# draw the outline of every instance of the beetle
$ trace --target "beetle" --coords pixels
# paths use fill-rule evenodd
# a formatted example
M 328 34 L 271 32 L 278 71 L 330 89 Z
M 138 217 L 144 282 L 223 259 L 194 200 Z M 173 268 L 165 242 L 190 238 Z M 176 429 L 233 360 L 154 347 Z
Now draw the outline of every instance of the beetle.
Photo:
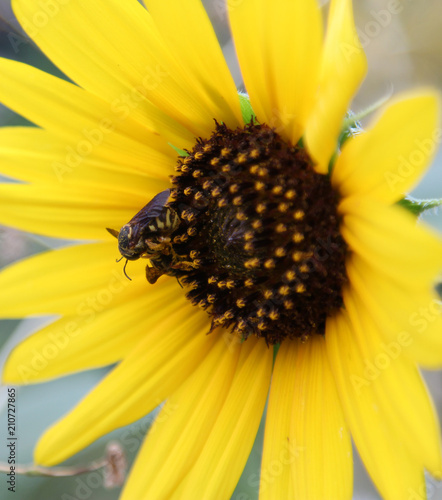
M 146 266 L 146 277 L 149 283 L 154 284 L 161 275 L 165 274 L 174 275 L 173 269 L 178 269 L 182 267 L 179 262 L 179 258 L 175 253 L 171 244 L 171 234 L 180 226 L 180 219 L 176 211 L 167 205 L 170 194 L 170 188 L 157 195 L 145 206 L 126 224 L 118 231 L 106 227 L 107 231 L 118 239 L 118 247 L 122 257 L 127 259 L 124 268 L 125 275 L 130 279 L 125 270 L 128 261 L 138 259 L 142 257 L 150 259 L 153 266 Z

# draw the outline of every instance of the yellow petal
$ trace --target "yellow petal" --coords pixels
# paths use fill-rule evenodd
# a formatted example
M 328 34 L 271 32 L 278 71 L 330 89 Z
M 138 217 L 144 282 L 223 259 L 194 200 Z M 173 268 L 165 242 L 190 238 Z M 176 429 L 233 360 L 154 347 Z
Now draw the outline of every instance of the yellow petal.
M 224 404 L 221 410 L 212 423 L 211 433 L 192 468 L 180 486 L 171 499 L 183 499 L 194 498 L 195 492 L 198 492 L 198 498 L 230 498 L 241 474 L 251 450 L 259 425 L 267 396 L 270 382 L 273 353 L 262 339 L 250 338 L 241 345 L 241 352 L 236 372 Z
M 232 384 L 242 346 L 237 337 L 232 338 L 227 333 L 213 332 L 217 337 L 215 346 L 181 387 L 168 400 L 157 417 L 137 458 L 121 500 L 165 498 L 169 498 L 196 461 L 212 431 L 213 425 L 222 409 Z
M 60 238 L 72 239 L 97 240 L 110 239 L 105 227 L 119 229 L 133 217 L 157 192 L 147 188 L 145 197 L 137 199 L 132 193 L 121 193 L 111 192 L 94 188 L 80 187 L 69 189 L 55 189 L 53 185 L 45 186 L 14 184 L 0 184 L 0 223 L 34 233 Z
M 19 344 L 8 357 L 3 374 L 4 383 L 25 384 L 39 382 L 78 371 L 105 366 L 123 359 L 146 335 L 151 329 L 165 320 L 169 315 L 185 306 L 186 300 L 175 280 L 169 280 L 161 280 L 153 287 L 148 288 L 137 296 L 118 306 L 94 314 L 91 310 L 88 315 L 72 315 L 60 319 L 43 328 Z M 120 292 L 125 285 L 119 283 Z
M 184 138 L 189 136 L 184 129 L 192 130 L 192 137 L 207 134 L 213 127 L 213 115 L 199 98 L 198 88 L 184 66 L 177 61 L 172 51 L 166 46 L 147 11 L 137 1 L 101 0 L 94 1 L 80 0 L 57 6 L 56 18 L 39 27 L 35 27 L 35 18 L 43 12 L 40 5 L 31 0 L 13 0 L 14 11 L 20 23 L 29 35 L 58 67 L 81 87 L 107 101 L 112 109 L 130 114 L 141 123 L 152 122 L 163 135 L 167 130 L 178 129 Z M 182 148 L 179 143 L 173 143 Z
M 277 354 L 273 371 L 267 412 L 265 422 L 265 430 L 261 468 L 259 498 L 261 500 L 272 500 L 278 498 L 290 499 L 294 498 L 294 488 L 291 464 L 303 451 L 299 449 L 298 443 L 292 441 L 291 427 L 295 388 L 298 375 L 295 365 L 298 352 L 294 343 L 288 341 L 281 344 Z
M 417 224 L 415 218 L 400 207 L 387 207 L 366 198 L 352 197 L 343 200 L 339 206 L 339 210 L 343 217 L 341 232 L 351 250 L 360 256 L 387 279 L 393 280 L 412 290 L 414 286 L 418 289 L 431 287 L 442 268 L 442 241 L 423 226 Z
M 326 173 L 330 159 L 336 148 L 336 142 L 343 124 L 343 119 L 350 103 L 366 72 L 366 59 L 358 38 L 354 23 L 351 0 L 331 0 L 327 31 L 322 58 L 316 103 L 307 124 L 305 135 L 306 144 L 313 158 L 318 163 L 317 170 L 321 173 Z
M 365 195 L 390 203 L 396 202 L 408 192 L 422 176 L 434 155 L 442 137 L 442 133 L 438 126 L 438 99 L 435 93 L 421 92 L 399 96 L 396 102 L 390 105 L 367 131 L 347 141 L 334 167 L 331 184 L 344 196 Z
M 81 156 L 87 157 L 105 148 L 118 157 L 121 153 L 136 154 L 146 156 L 152 148 L 172 158 L 176 156 L 167 142 L 183 147 L 193 145 L 193 136 L 176 125 L 168 127 L 155 110 L 145 110 L 146 119 L 142 122 L 133 119 L 124 106 L 106 102 L 79 87 L 29 66 L 18 62 L 0 58 L 0 99 L 2 103 L 41 127 L 51 132 L 59 138 L 65 140 L 68 145 Z M 29 2 L 36 8 L 40 8 L 33 2 Z M 49 23 L 56 26 L 59 23 Z
M 215 335 L 207 335 L 210 325 L 206 315 L 189 304 L 146 333 L 144 340 L 93 390 L 65 417 L 46 432 L 39 441 L 35 453 L 35 462 L 49 466 L 60 462 L 84 448 L 103 435 L 117 428 L 130 423 L 148 414 L 181 385 L 200 363 L 211 349 L 215 340 Z
M 442 470 L 439 427 L 435 417 L 434 409 L 421 376 L 414 363 L 410 361 L 404 352 L 404 347 L 398 342 L 385 343 L 382 333 L 371 317 L 370 311 L 353 291 L 347 288 L 344 293 L 344 301 L 359 349 L 363 356 L 363 363 L 358 372 L 352 373 L 352 381 L 357 393 L 362 394 L 368 387 L 373 393 L 379 410 L 397 440 L 406 446 L 410 454 L 423 467 L 440 475 Z
M 117 264 L 115 260 L 118 255 L 117 246 L 114 239 L 111 243 L 91 244 L 75 246 L 45 252 L 12 265 L 0 272 L 0 288 L 1 318 L 16 318 L 32 315 L 57 314 L 74 315 L 93 320 L 96 314 L 106 309 L 131 300 L 134 297 L 146 292 L 147 285 L 144 274 L 145 262 L 135 261 L 130 263 L 128 270 L 133 281 L 129 281 L 122 272 L 122 263 Z
M 159 32 L 168 44 L 171 51 L 194 82 L 195 90 L 198 89 L 198 98 L 211 113 L 213 118 L 221 117 L 223 122 L 234 127 L 243 123 L 236 87 L 224 58 L 213 28 L 200 0 L 188 0 L 184 2 L 180 0 L 147 0 L 145 3 Z
M 411 283 L 409 287 L 389 281 L 361 258 L 353 254 L 347 262 L 347 271 L 350 282 L 356 294 L 362 300 L 380 329 L 387 343 L 399 344 L 403 350 L 404 354 L 421 365 L 430 368 L 442 367 L 442 311 L 440 299 L 435 292 L 427 287 L 422 289 L 415 286 Z
M 311 499 L 329 498 L 350 499 L 352 495 L 352 457 L 351 442 L 326 355 L 325 344 L 322 338 L 318 336 L 303 345 L 299 346 L 295 367 L 297 374 L 293 398 L 291 436 L 299 452 L 295 455 L 292 464 L 293 481 L 295 489 L 294 498 Z M 294 368 L 286 366 L 286 370 Z
M 351 325 L 347 313 L 342 310 L 337 316 L 329 319 L 326 326 L 326 346 L 331 368 L 344 412 L 345 418 L 356 446 L 369 473 L 383 497 L 392 500 L 402 500 L 409 497 L 410 491 L 425 491 L 423 468 L 417 457 L 410 453 L 405 443 L 401 442 L 390 425 L 383 402 L 378 396 L 377 389 L 382 390 L 382 385 L 379 378 L 372 381 L 361 389 L 355 381 L 355 375 L 363 372 L 366 360 L 372 353 L 366 349 L 363 332 Z M 406 414 L 401 416 L 401 420 L 409 418 Z M 403 425 L 400 420 L 395 425 Z M 408 389 L 403 387 L 404 392 Z
M 260 500 L 283 498 L 312 500 L 329 498 L 350 499 L 352 494 L 352 458 L 351 443 L 328 363 L 323 339 L 316 335 L 305 344 L 294 342 L 281 344 L 275 364 L 268 408 L 261 475 Z
M 266 123 L 295 144 L 302 134 L 314 101 L 321 53 L 322 37 L 322 18 L 317 2 L 313 0 L 292 1 L 278 0 L 270 2 L 266 0 L 248 0 L 240 2 L 227 2 L 234 41 L 244 81 L 254 110 L 259 121 Z
M 2 174 L 24 181 L 52 185 L 59 189 L 73 186 L 85 189 L 93 187 L 100 190 L 131 193 L 141 199 L 146 199 L 150 192 L 159 192 L 169 185 L 169 177 L 173 172 L 174 160 L 158 151 L 144 148 L 145 157 L 141 157 L 142 150 L 136 155 L 121 150 L 117 155 L 103 145 L 93 150 L 90 155 L 82 155 L 80 150 L 73 149 L 67 142 L 44 130 L 34 127 L 2 127 L 0 131 L 0 158 Z M 94 140 L 100 139 L 98 134 Z

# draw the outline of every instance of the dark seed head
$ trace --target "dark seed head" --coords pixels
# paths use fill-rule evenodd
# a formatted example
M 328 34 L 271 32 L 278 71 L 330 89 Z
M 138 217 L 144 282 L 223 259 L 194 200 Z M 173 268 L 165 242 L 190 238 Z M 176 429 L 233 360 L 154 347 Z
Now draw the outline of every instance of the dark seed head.
M 340 234 L 337 210 L 338 197 L 332 188 L 328 177 L 317 173 L 310 158 L 304 149 L 286 142 L 268 126 L 252 124 L 234 131 L 219 123 L 209 140 L 199 139 L 189 156 L 179 160 L 177 170 L 179 174 L 172 179 L 173 187 L 170 205 L 182 221 L 172 238 L 173 250 L 180 259 L 193 264 L 190 271 L 175 272 L 187 286 L 187 296 L 192 303 L 206 309 L 212 317 L 212 325 L 230 328 L 245 338 L 252 334 L 265 338 L 268 344 L 280 343 L 286 338 L 307 339 L 312 333 L 323 334 L 326 318 L 342 306 L 342 286 L 346 280 L 345 261 L 347 248 Z

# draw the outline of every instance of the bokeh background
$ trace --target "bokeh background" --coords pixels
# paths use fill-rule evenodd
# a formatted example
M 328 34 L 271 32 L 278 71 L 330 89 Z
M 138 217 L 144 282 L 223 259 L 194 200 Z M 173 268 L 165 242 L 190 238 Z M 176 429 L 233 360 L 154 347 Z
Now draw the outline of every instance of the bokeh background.
M 394 93 L 419 86 L 432 86 L 442 91 L 442 2 L 438 0 L 354 0 L 356 23 L 369 63 L 369 73 L 351 107 L 357 112 Z M 39 385 L 17 388 L 18 461 L 24 464 L 32 462 L 32 450 L 40 434 L 67 411 L 107 373 L 107 368 L 73 375 Z M 17 493 L 8 492 L 5 476 L 0 475 L 0 499 L 28 500 L 86 500 L 118 499 L 120 488 L 108 490 L 104 488 L 101 473 L 93 472 L 70 478 L 19 477 L 17 481 Z M 0 0 L 0 56 L 22 61 L 63 77 L 20 28 L 13 15 L 9 0 Z M 66 241 L 47 238 L 0 226 L 0 268 L 31 255 L 64 245 Z M 155 415 L 148 415 L 142 420 L 106 436 L 67 462 L 69 464 L 86 464 L 101 457 L 107 443 L 116 439 L 125 450 L 130 464 Z M 224 0 L 204 0 L 207 10 L 212 20 L 237 83 L 241 87 L 241 77 L 235 59 L 234 50 L 229 31 Z M 48 319 L 36 319 L 0 321 L 0 367 L 14 345 L 35 330 Z M 254 448 L 240 482 L 232 498 L 236 500 L 253 500 L 257 498 L 257 488 L 263 429 L 262 424 Z M 420 198 L 442 197 L 442 152 L 440 152 L 425 178 L 412 194 Z M 354 500 L 374 500 L 379 498 L 355 452 Z M 7 420 L 5 408 L 7 397 L 6 387 L 0 387 L 0 463 L 7 458 L 6 438 Z M 424 372 L 439 413 L 442 417 L 442 372 Z M 23 125 L 27 122 L 0 104 L 0 125 L 7 126 Z M 421 217 L 442 232 L 442 211 L 434 210 Z M 428 499 L 442 500 L 442 483 L 428 480 Z M 329 2 L 322 1 L 325 16 Z

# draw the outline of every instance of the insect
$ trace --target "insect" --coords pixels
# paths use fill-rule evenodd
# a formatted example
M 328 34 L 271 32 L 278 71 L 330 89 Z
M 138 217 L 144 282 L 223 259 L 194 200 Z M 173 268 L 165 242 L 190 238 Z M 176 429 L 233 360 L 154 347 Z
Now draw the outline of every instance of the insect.
M 127 223 L 118 231 L 106 227 L 107 231 L 118 239 L 118 247 L 122 257 L 126 259 L 124 270 L 125 275 L 130 279 L 125 270 L 129 260 L 136 260 L 142 257 L 149 258 L 153 266 L 146 265 L 146 277 L 149 283 L 154 284 L 161 275 L 165 274 L 174 275 L 174 269 L 183 269 L 187 267 L 186 263 L 181 263 L 179 257 L 174 251 L 171 244 L 171 234 L 178 228 L 180 221 L 178 214 L 167 204 L 170 194 L 170 188 L 158 194 Z

